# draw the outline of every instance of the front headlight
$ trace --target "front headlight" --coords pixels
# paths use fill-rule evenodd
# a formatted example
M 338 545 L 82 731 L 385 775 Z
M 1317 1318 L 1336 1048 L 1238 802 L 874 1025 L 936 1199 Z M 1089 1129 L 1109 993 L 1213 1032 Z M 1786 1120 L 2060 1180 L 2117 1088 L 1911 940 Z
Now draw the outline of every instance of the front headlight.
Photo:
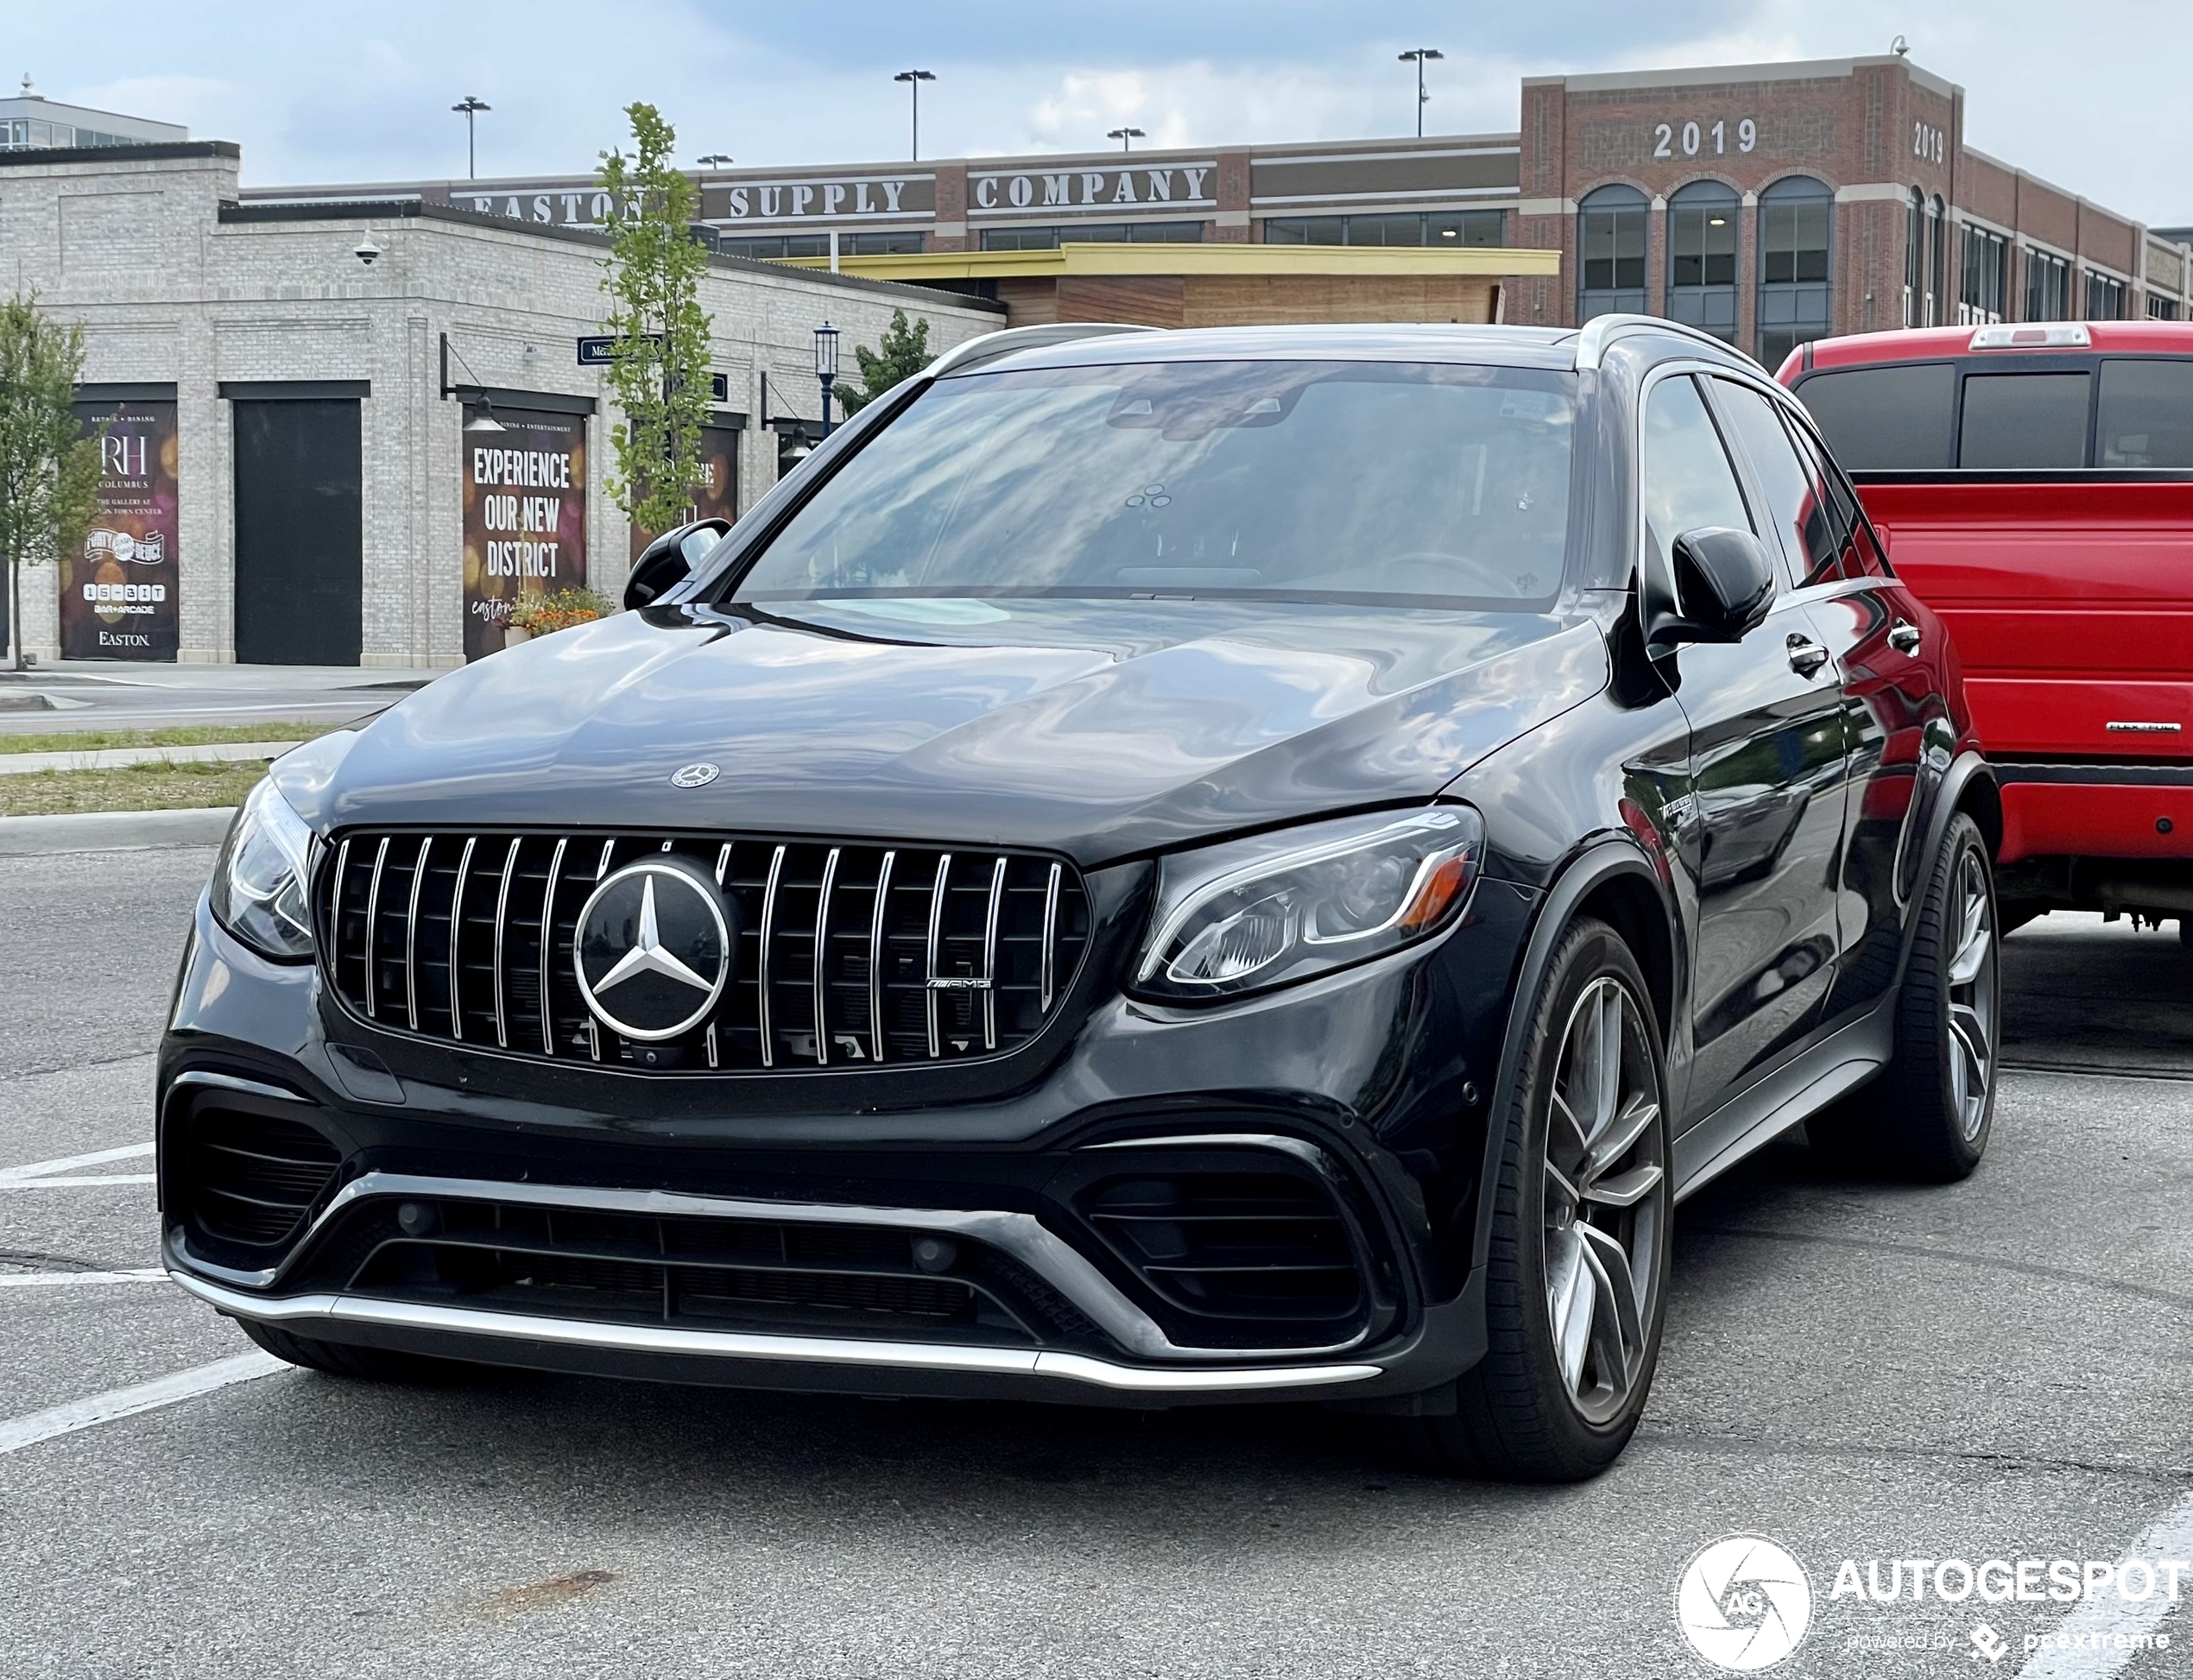
M 268 779 L 260 780 L 243 803 L 217 859 L 209 888 L 212 913 L 225 929 L 261 954 L 283 962 L 309 959 L 315 946 L 307 885 L 313 833 Z
M 1398 817 L 1393 813 L 1324 823 L 1166 857 L 1163 861 L 1154 928 L 1130 988 L 1141 995 L 1177 1001 L 1231 997 L 1295 982 L 1384 954 L 1442 932 L 1459 912 L 1481 861 L 1483 820 L 1470 806 L 1443 805 Z

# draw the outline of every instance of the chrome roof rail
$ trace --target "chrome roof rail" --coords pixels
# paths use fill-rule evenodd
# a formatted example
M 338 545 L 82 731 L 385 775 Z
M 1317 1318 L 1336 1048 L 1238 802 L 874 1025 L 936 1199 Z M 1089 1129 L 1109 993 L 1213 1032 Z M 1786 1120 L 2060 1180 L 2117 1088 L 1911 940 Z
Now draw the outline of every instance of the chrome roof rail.
M 970 339 L 944 352 L 924 370 L 932 378 L 958 373 L 1019 352 L 1097 336 L 1153 332 L 1156 328 L 1128 323 L 1059 322 L 1008 328 Z
M 1607 348 L 1613 340 L 1624 333 L 1644 331 L 1662 332 L 1690 338 L 1722 351 L 1741 355 L 1731 344 L 1698 328 L 1659 317 L 1627 313 L 1610 313 L 1596 317 L 1579 331 L 1573 367 L 1578 371 L 1600 368 Z

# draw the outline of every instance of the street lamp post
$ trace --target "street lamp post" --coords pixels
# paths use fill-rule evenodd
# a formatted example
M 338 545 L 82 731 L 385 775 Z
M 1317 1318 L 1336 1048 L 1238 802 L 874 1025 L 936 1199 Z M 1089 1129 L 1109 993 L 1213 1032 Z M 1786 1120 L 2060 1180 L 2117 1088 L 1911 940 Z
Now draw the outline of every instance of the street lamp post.
M 1131 152 L 1132 139 L 1146 137 L 1144 131 L 1134 127 L 1122 127 L 1107 132 L 1107 137 L 1118 140 L 1122 142 L 1123 153 Z
M 1417 112 L 1416 130 L 1418 137 L 1421 137 L 1424 130 L 1423 109 L 1430 98 L 1425 85 L 1424 68 L 1425 61 L 1443 60 L 1444 54 L 1439 49 L 1419 47 L 1402 52 L 1398 56 L 1399 61 L 1414 61 L 1416 67 L 1417 86 Z
M 909 84 L 912 104 L 912 133 L 910 155 L 914 161 L 919 160 L 919 88 L 922 82 L 932 82 L 937 79 L 932 73 L 920 69 L 910 69 L 896 73 L 894 78 L 894 82 Z
M 736 161 L 730 155 L 716 153 L 700 156 L 696 161 L 705 172 L 709 167 L 730 165 Z M 697 193 L 705 195 L 705 174 L 697 186 Z M 705 220 L 705 203 L 703 196 L 699 206 L 700 215 Z
M 476 118 L 477 114 L 491 111 L 492 107 L 475 96 L 468 94 L 462 103 L 452 107 L 452 111 L 465 115 L 467 119 L 468 138 L 468 179 L 477 179 L 476 157 Z
M 832 426 L 831 408 L 833 388 L 838 369 L 838 346 L 839 331 L 826 320 L 815 330 L 815 367 L 822 394 L 822 433 L 825 438 L 830 435 Z

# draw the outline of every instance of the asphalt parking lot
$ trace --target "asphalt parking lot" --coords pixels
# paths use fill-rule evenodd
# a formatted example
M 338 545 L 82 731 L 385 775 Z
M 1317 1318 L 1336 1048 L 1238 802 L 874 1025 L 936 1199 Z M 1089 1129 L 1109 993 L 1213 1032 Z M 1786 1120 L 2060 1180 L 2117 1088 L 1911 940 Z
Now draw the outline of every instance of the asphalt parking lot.
M 0 1676 L 1705 1676 L 1672 1613 L 1685 1560 L 1722 1535 L 1768 1536 L 1805 1563 L 1816 1595 L 1811 1636 L 1778 1675 L 2193 1675 L 2193 1609 L 2146 1620 L 2173 1645 L 2133 1656 L 2025 1655 L 2024 1639 L 2063 1625 L 2063 1604 L 1872 1603 L 1829 1593 L 1842 1559 L 2118 1559 L 2145 1534 L 2193 1531 L 2193 956 L 2167 932 L 2051 918 L 2008 941 L 2008 1058 L 1990 1156 L 1967 1184 L 1927 1190 L 1830 1177 L 1791 1139 L 1687 1203 L 1678 1218 L 1672 1316 L 1646 1426 L 1615 1468 L 1593 1485 L 1547 1491 L 1433 1481 L 1406 1469 L 1353 1421 L 1300 1407 L 1126 1412 L 765 1396 L 512 1374 L 438 1388 L 375 1388 L 285 1369 L 9 1449 L 12 1423 L 250 1352 L 235 1329 L 157 1278 L 150 1161 L 140 1153 L 22 1175 L 20 1168 L 126 1150 L 149 1137 L 151 1060 L 183 925 L 211 852 L 184 849 L 0 859 Z M 2008 1650 L 1991 1664 L 1971 1641 L 1984 1620 Z

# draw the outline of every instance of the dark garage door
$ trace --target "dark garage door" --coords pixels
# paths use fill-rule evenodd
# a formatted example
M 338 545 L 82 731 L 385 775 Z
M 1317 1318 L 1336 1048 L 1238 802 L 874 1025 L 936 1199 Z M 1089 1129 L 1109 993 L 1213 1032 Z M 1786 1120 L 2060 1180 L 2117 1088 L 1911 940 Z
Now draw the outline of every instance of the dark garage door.
M 237 400 L 233 402 L 236 453 L 236 658 L 244 663 L 357 665 L 362 647 L 362 473 L 360 404 L 355 399 Z

